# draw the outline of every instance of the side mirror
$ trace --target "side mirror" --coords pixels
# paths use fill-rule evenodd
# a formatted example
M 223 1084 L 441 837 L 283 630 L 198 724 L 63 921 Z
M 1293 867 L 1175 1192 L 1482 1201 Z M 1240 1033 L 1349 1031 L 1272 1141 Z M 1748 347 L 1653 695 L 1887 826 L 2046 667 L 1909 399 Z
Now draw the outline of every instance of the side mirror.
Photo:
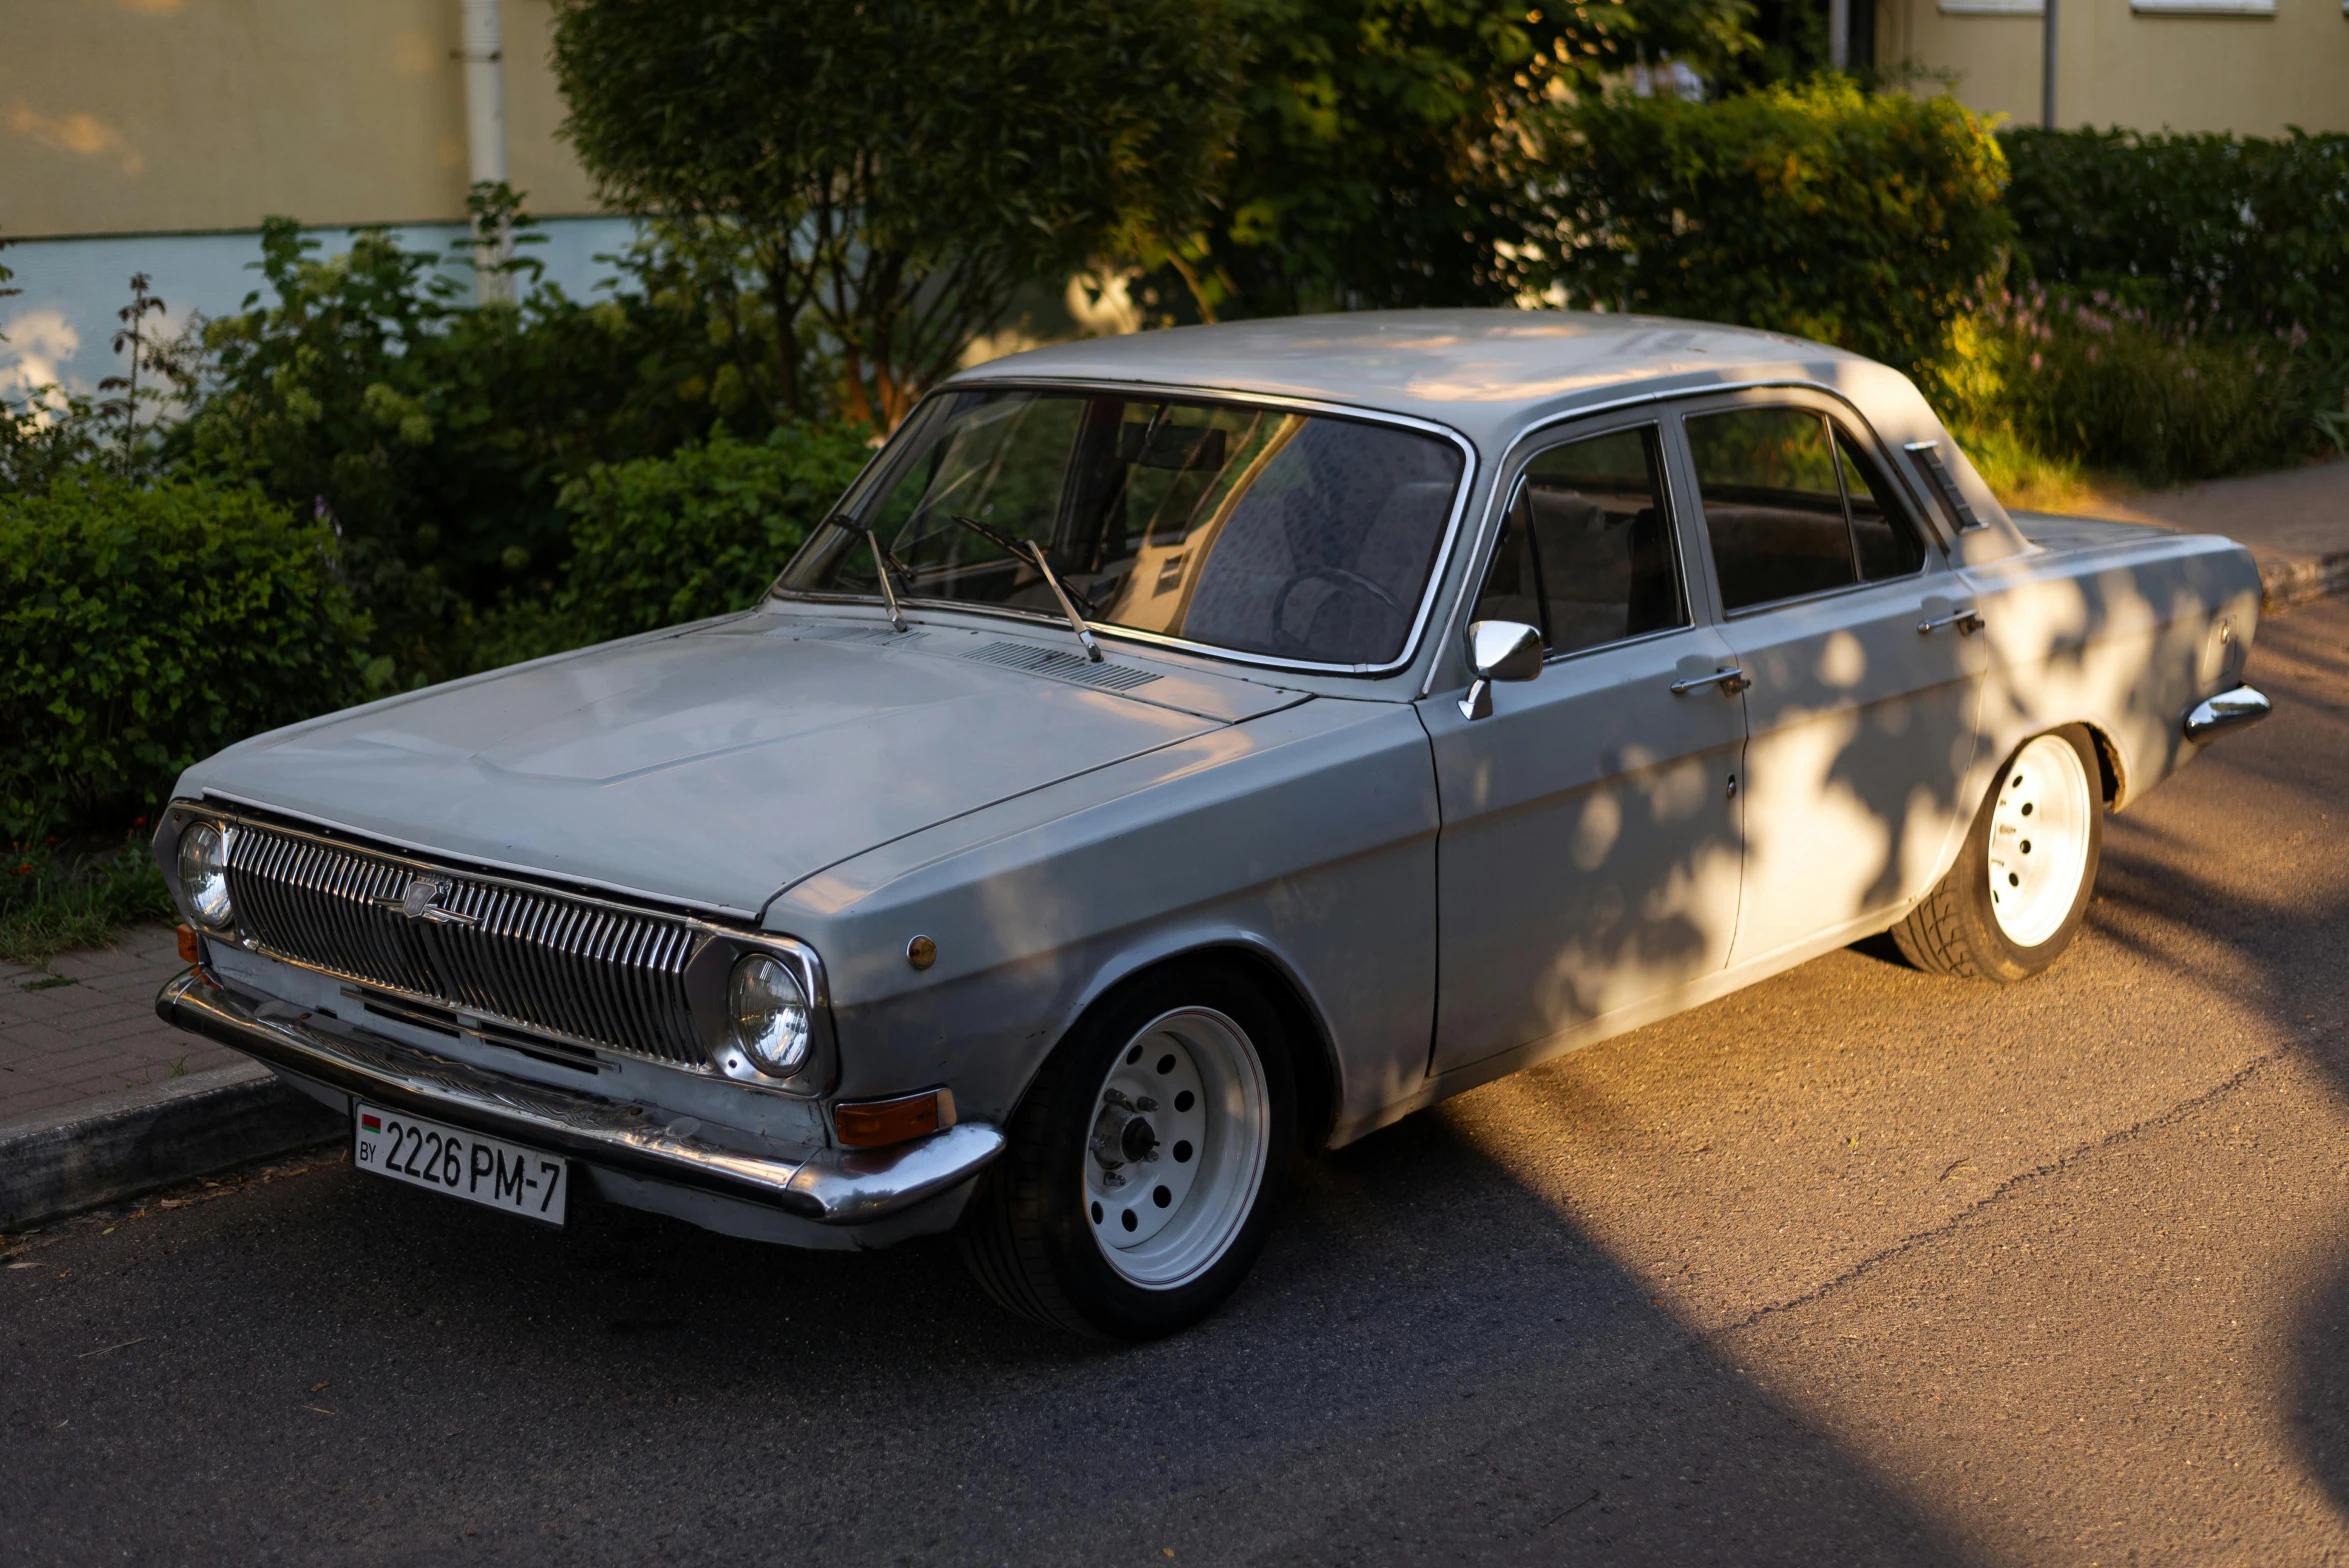
M 1489 716 L 1492 710 L 1491 684 L 1496 681 L 1531 681 L 1541 673 L 1546 649 L 1540 630 L 1524 623 L 1495 620 L 1473 622 L 1469 628 L 1469 660 L 1476 679 L 1459 705 L 1463 718 L 1474 720 Z

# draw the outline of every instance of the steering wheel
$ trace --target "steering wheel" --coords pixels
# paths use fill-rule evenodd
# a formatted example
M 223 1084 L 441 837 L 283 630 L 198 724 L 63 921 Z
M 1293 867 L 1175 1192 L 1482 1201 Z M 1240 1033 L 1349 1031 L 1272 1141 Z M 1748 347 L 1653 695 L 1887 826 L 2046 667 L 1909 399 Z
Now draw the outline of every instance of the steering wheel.
M 1314 579 L 1328 580 L 1341 588 L 1367 594 L 1408 622 L 1411 612 L 1393 593 L 1377 583 L 1347 568 L 1331 565 L 1320 565 L 1309 568 L 1286 581 L 1276 595 L 1271 610 L 1272 625 L 1284 638 L 1297 643 L 1285 630 L 1284 612 L 1288 598 L 1299 585 Z

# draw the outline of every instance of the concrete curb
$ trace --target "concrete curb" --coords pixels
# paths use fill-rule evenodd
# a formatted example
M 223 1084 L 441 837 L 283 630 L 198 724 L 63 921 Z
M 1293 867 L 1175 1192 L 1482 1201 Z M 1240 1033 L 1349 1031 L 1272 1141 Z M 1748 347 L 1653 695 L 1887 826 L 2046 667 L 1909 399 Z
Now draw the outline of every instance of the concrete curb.
M 2296 605 L 2349 591 L 2349 550 L 2329 553 L 2315 560 L 2272 564 L 2262 569 L 2262 615 L 2273 614 Z
M 247 1062 L 94 1099 L 62 1111 L 0 1124 L 0 1232 L 31 1225 L 213 1171 L 331 1139 L 343 1132 L 343 1123 L 318 1103 L 286 1087 L 264 1066 Z

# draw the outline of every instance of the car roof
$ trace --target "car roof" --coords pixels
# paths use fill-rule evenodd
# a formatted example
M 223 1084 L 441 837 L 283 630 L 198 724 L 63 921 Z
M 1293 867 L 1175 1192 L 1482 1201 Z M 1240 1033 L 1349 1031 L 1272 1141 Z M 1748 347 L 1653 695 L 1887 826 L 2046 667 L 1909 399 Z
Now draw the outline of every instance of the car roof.
M 1842 384 L 1869 361 L 1833 348 L 1776 333 L 1648 316 L 1543 310 L 1480 309 L 1349 312 L 1168 329 L 1061 343 L 987 362 L 953 377 L 954 384 L 1000 380 L 1125 380 L 1300 398 L 1407 414 L 1452 426 L 1485 444 L 1503 443 L 1532 419 L 1582 403 L 1607 401 L 1633 391 L 1787 379 Z

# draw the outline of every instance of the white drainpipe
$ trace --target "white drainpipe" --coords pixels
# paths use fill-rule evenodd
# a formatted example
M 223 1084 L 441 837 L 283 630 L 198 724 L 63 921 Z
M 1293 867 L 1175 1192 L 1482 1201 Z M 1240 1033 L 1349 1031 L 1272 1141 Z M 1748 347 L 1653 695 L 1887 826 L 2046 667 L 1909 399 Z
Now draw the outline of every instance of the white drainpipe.
M 508 178 L 502 84 L 502 35 L 499 0 L 462 0 L 462 18 L 470 183 L 503 182 Z M 509 258 L 512 251 L 505 232 L 481 235 L 477 254 L 483 270 L 477 271 L 477 296 L 484 303 L 512 298 L 511 275 L 488 269 Z

